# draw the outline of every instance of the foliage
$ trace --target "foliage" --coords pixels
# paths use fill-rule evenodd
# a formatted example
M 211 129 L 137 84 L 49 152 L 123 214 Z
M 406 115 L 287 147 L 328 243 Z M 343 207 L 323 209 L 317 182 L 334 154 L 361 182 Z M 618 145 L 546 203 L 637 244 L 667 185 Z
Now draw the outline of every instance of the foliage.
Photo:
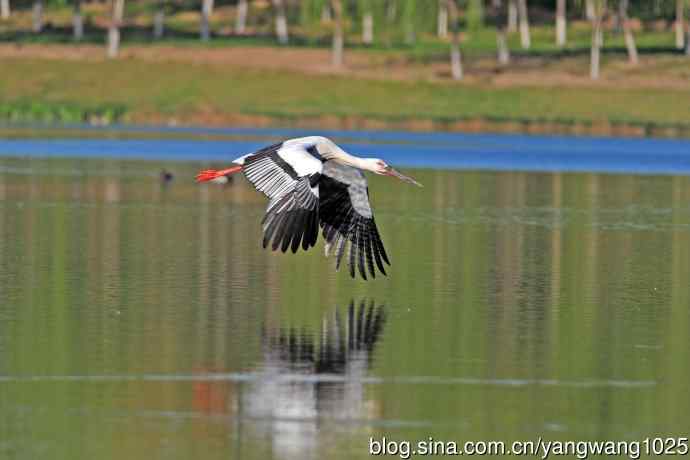
M 27 99 L 22 99 L 17 101 L 0 103 L 0 120 L 12 122 L 79 123 L 109 124 L 121 121 L 127 110 L 123 104 L 102 103 L 87 107 L 71 102 L 63 103 L 31 101 Z

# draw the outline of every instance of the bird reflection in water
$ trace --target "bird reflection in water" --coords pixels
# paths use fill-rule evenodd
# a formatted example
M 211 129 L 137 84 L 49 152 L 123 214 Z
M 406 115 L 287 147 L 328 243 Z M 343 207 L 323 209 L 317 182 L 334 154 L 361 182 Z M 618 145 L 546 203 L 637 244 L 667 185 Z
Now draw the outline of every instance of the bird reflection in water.
M 240 418 L 253 420 L 257 430 L 272 438 L 274 447 L 284 455 L 302 458 L 317 447 L 317 432 L 327 423 L 330 429 L 334 428 L 333 422 L 351 421 L 355 427 L 357 421 L 379 418 L 379 408 L 374 399 L 366 400 L 364 380 L 369 369 L 374 349 L 382 334 L 386 320 L 384 305 L 375 306 L 375 302 L 362 301 L 358 306 L 352 301 L 343 313 L 337 308 L 323 320 L 318 336 L 297 332 L 293 329 L 265 330 L 263 340 L 263 351 L 264 359 L 260 378 L 247 384 L 243 391 L 238 409 Z M 336 425 L 339 430 L 345 425 Z

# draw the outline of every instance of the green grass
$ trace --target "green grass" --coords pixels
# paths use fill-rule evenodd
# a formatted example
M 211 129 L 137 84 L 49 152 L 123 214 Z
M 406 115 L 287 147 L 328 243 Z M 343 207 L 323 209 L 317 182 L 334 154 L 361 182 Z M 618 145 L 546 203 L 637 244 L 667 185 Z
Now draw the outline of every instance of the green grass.
M 19 99 L 8 102 L 0 102 L 0 120 L 8 121 L 14 123 L 31 122 L 54 123 L 79 123 L 108 124 L 120 121 L 125 112 L 125 107 L 117 104 L 105 103 L 89 106 L 84 106 L 79 103 L 69 102 L 43 102 L 24 100 Z
M 104 117 L 104 121 L 157 121 L 173 119 L 204 124 L 205 116 L 212 115 L 217 121 L 239 114 L 259 114 L 285 119 L 326 116 L 367 118 L 388 121 L 409 119 L 447 122 L 469 119 L 527 122 L 588 123 L 605 121 L 635 125 L 655 125 L 686 126 L 690 125 L 690 92 L 671 89 L 618 89 L 591 87 L 552 88 L 532 87 L 501 88 L 470 84 L 368 80 L 333 76 L 308 76 L 283 72 L 254 71 L 224 66 L 168 62 L 146 62 L 135 59 L 99 62 L 84 62 L 32 59 L 4 59 L 3 77 L 0 83 L 0 118 L 27 121 L 84 121 L 95 115 Z

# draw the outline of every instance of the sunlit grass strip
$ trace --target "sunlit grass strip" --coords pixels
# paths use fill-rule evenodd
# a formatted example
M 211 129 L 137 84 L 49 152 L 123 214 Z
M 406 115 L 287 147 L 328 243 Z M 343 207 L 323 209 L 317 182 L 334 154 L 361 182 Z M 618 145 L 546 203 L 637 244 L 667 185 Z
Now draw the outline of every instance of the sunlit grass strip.
M 377 122 L 360 126 L 384 129 L 400 128 L 399 123 L 408 123 L 404 129 L 477 130 L 494 130 L 497 124 L 509 125 L 507 130 L 515 132 L 546 132 L 555 126 L 554 133 L 687 136 L 690 122 L 690 93 L 683 89 L 651 88 L 572 87 L 567 89 L 544 87 L 493 87 L 480 84 L 456 84 L 440 82 L 390 81 L 244 69 L 239 67 L 177 62 L 147 62 L 136 59 L 96 62 L 30 58 L 4 60 L 0 96 L 0 118 L 7 121 L 112 123 L 134 121 L 141 123 L 177 123 L 201 125 L 251 124 L 262 116 L 268 123 L 321 127 L 347 127 L 349 119 L 355 128 L 362 119 Z
M 116 123 L 122 120 L 127 110 L 123 104 L 105 104 L 87 107 L 74 103 L 62 103 L 19 100 L 12 102 L 0 102 L 0 121 L 15 123 L 30 122 L 53 123 L 85 123 L 101 125 Z

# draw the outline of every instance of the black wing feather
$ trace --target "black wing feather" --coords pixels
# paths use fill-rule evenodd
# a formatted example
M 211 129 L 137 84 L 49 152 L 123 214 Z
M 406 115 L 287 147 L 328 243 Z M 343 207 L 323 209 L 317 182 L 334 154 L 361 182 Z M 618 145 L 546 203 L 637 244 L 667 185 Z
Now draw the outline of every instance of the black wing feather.
M 325 168 L 320 180 L 319 218 L 322 229 L 322 235 L 326 241 L 327 250 L 333 250 L 336 258 L 336 269 L 339 269 L 344 253 L 349 250 L 348 260 L 350 276 L 355 278 L 355 270 L 359 271 L 360 276 L 367 280 L 367 267 L 373 279 L 376 275 L 374 261 L 382 274 L 386 275 L 383 262 L 390 264 L 373 217 L 365 217 L 354 208 L 348 189 L 349 185 L 329 176 Z
M 352 240 L 350 241 L 349 264 L 349 269 L 350 275 L 353 279 L 355 276 L 355 254 L 357 246 L 356 243 L 357 234 L 355 231 L 352 236 Z
M 280 224 L 286 215 L 286 213 L 277 215 L 273 214 L 270 220 L 263 219 L 268 223 L 266 229 L 264 233 L 263 248 L 267 247 L 277 229 L 279 228 Z
M 364 240 L 367 234 L 362 229 L 360 224 L 357 226 L 360 227 L 358 232 L 357 239 L 357 247 L 359 259 L 358 262 L 358 266 L 360 274 L 365 281 L 367 279 L 365 270 L 364 265 L 364 256 L 365 244 Z
M 292 190 L 277 197 L 269 203 L 268 209 L 263 221 L 264 234 L 263 247 L 267 247 L 270 243 L 274 251 L 280 248 L 283 253 L 290 247 L 293 253 L 297 251 L 301 243 L 302 248 L 306 250 L 315 245 L 318 237 L 318 226 L 309 222 L 318 222 L 319 204 L 318 197 L 311 191 L 309 175 L 299 179 Z

